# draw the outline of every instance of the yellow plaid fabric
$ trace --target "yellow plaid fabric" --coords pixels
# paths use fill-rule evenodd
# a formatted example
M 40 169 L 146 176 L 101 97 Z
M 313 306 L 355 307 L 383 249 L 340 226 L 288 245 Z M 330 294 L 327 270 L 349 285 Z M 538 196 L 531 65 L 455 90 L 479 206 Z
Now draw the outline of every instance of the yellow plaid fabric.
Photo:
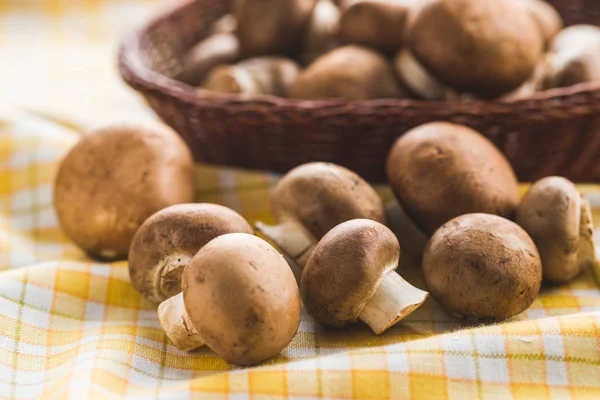
M 432 299 L 403 322 L 377 338 L 362 324 L 341 332 L 318 327 L 304 311 L 297 336 L 280 355 L 259 367 L 240 369 L 226 364 L 207 348 L 186 354 L 171 345 L 158 324 L 155 307 L 142 299 L 130 286 L 125 263 L 101 264 L 88 259 L 65 238 L 58 227 L 52 204 L 52 182 L 60 159 L 77 140 L 81 129 L 105 122 L 126 118 L 152 118 L 141 102 L 119 82 L 113 63 L 117 39 L 152 9 L 152 1 L 0 0 L 0 104 L 17 106 L 20 111 L 0 109 L 0 345 L 0 398 L 101 398 L 298 399 L 356 399 L 600 398 L 600 292 L 595 270 L 587 270 L 568 286 L 546 286 L 530 309 L 507 323 L 474 327 L 445 314 Z M 199 166 L 197 170 L 197 201 L 220 203 L 238 210 L 252 222 L 256 220 L 273 221 L 268 209 L 268 192 L 275 180 L 273 176 Z M 583 186 L 582 190 L 595 208 L 595 223 L 600 226 L 600 186 Z M 417 267 L 404 265 L 401 273 L 417 286 L 423 286 Z M 392 198 L 387 188 L 379 188 L 384 199 Z

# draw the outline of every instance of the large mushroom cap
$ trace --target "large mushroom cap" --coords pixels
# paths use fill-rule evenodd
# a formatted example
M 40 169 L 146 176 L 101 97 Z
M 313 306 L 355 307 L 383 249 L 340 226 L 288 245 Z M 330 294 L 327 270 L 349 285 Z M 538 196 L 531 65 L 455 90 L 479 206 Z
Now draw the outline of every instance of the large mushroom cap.
M 139 227 L 152 214 L 171 205 L 191 202 L 193 198 L 193 161 L 191 153 L 181 138 L 171 129 L 163 125 L 130 124 L 108 126 L 85 135 L 66 157 L 60 167 L 55 185 L 55 205 L 59 220 L 66 234 L 81 248 L 93 257 L 110 260 L 125 258 L 134 235 Z
M 331 51 L 318 58 L 301 73 L 290 90 L 289 97 L 300 99 L 323 99 L 340 98 L 350 100 L 360 100 L 394 98 L 400 97 L 402 93 L 390 63 L 381 54 L 359 46 L 349 45 Z
M 397 239 L 393 233 L 383 225 L 371 220 L 359 219 L 343 223 L 332 229 L 315 247 L 303 271 L 300 286 L 303 303 L 307 311 L 315 320 L 323 325 L 340 328 L 356 321 L 368 301 L 372 297 L 380 283 L 389 272 L 397 268 L 400 255 L 400 248 Z
M 423 261 L 423 271 L 426 284 L 433 297 L 449 312 L 469 318 L 485 318 L 504 319 L 522 312 L 531 305 L 538 293 L 541 285 L 542 273 L 541 261 L 534 242 L 523 229 L 513 222 L 497 216 L 486 214 L 467 214 L 454 219 L 442 226 L 432 237 L 425 251 Z
M 181 292 L 181 275 L 185 266 L 189 261 L 203 246 L 216 237 L 228 233 L 253 233 L 252 229 L 244 218 L 231 209 L 219 205 L 203 203 L 205 204 L 185 204 L 172 206 L 158 212 L 148 218 L 136 233 L 129 252 L 129 271 L 132 284 L 139 292 L 151 301 L 158 303 Z
M 465 126 L 442 122 L 424 124 L 410 131 L 396 141 L 388 157 L 387 164 L 387 172 L 390 184 L 397 198 L 406 212 L 426 233 L 431 234 L 440 226 L 451 219 L 462 214 L 479 212 L 499 215 L 505 217 L 512 217 L 519 203 L 519 192 L 517 179 L 508 161 L 489 140 L 477 132 Z
M 272 206 L 273 212 L 278 220 L 295 219 L 312 235 L 318 240 L 334 227 L 343 222 L 354 219 L 363 218 L 385 223 L 385 212 L 381 199 L 375 190 L 357 174 L 343 167 L 329 163 L 316 162 L 302 165 L 293 169 L 282 178 L 272 194 Z
M 480 97 L 496 97 L 516 89 L 531 76 L 542 53 L 543 41 L 541 33 L 537 25 L 523 6 L 512 0 L 483 1 L 479 0 L 434 0 L 424 4 L 408 30 L 407 42 L 416 58 L 442 82 L 460 91 L 472 93 Z
M 525 195 L 517 212 L 517 223 L 527 231 L 534 241 L 541 255 L 544 279 L 555 282 L 567 282 L 574 278 L 581 270 L 583 263 L 589 261 L 580 257 L 583 248 L 585 252 L 587 241 L 593 247 L 592 232 L 585 225 L 587 203 L 583 201 L 579 192 L 573 183 L 562 177 L 547 177 L 533 184 Z
M 266 242 L 255 236 L 237 233 L 218 236 L 202 248 L 189 263 L 183 274 L 182 284 L 185 306 L 190 320 L 206 344 L 227 362 L 239 365 L 255 364 L 276 355 L 291 342 L 299 325 L 300 311 L 300 299 L 297 284 L 289 266 L 281 255 Z

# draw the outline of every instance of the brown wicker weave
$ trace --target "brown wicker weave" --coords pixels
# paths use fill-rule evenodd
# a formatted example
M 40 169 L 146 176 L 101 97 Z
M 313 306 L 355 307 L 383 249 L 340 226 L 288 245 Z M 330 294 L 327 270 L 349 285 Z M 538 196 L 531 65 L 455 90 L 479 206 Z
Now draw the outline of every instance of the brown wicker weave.
M 485 134 L 507 155 L 521 180 L 527 181 L 553 174 L 559 174 L 580 182 L 600 182 L 600 164 L 596 161 L 600 150 L 600 84 L 587 84 L 540 93 L 529 99 L 511 101 L 432 102 L 411 100 L 380 100 L 349 102 L 337 100 L 303 101 L 271 97 L 245 98 L 235 95 L 217 98 L 200 94 L 193 88 L 169 78 L 180 72 L 182 54 L 205 35 L 210 24 L 229 10 L 232 0 L 192 0 L 158 17 L 124 41 L 119 58 L 121 73 L 127 83 L 143 94 L 151 106 L 163 120 L 177 130 L 191 147 L 197 159 L 204 162 L 281 172 L 303 163 L 317 160 L 334 162 L 350 168 L 369 180 L 376 182 L 385 181 L 384 163 L 388 149 L 397 137 L 413 127 L 429 121 L 446 120 L 466 124 Z M 600 24 L 600 0 L 553 0 L 554 4 L 563 16 L 567 24 L 582 23 Z

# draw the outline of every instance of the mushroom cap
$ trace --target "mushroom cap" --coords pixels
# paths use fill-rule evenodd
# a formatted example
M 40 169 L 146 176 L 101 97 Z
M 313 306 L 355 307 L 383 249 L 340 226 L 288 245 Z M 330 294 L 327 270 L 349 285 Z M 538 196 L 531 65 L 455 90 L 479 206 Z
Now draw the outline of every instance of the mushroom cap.
M 156 212 L 171 205 L 192 202 L 194 193 L 193 174 L 193 158 L 185 143 L 173 130 L 164 125 L 150 125 L 129 123 L 108 126 L 86 134 L 69 153 L 61 164 L 55 183 L 54 202 L 60 223 L 66 234 L 81 248 L 93 257 L 109 260 L 126 258 L 130 244 L 137 230 L 147 218 Z
M 509 218 L 513 216 L 519 203 L 519 191 L 517 179 L 508 161 L 489 140 L 477 132 L 465 126 L 443 122 L 435 122 L 419 126 L 399 138 L 393 146 L 387 161 L 387 172 L 390 185 L 403 208 L 413 221 L 423 229 L 425 233 L 431 234 L 444 223 L 457 216 L 468 213 L 485 213 L 494 214 Z
M 542 269 L 540 257 L 533 241 L 524 230 L 514 223 L 501 217 L 487 214 L 466 214 L 450 221 L 441 227 L 432 237 L 425 251 L 423 259 L 423 272 L 426 284 L 433 297 L 449 312 L 465 317 L 503 319 L 516 315 L 528 308 L 537 296 L 541 285 Z
M 344 10 L 340 23 L 340 36 L 347 43 L 351 43 L 365 46 L 376 49 L 385 53 L 393 53 L 398 51 L 403 45 L 403 41 L 405 24 L 409 10 L 409 1 L 385 0 L 364 0 L 352 4 Z
M 393 98 L 401 97 L 402 93 L 390 63 L 379 53 L 359 46 L 347 45 L 333 50 L 321 56 L 300 73 L 295 83 L 291 88 L 289 97 L 299 99 L 320 99 L 341 98 L 349 100 L 359 100 Z
M 317 0 L 238 0 L 234 9 L 234 14 L 237 19 L 236 33 L 239 39 L 242 52 L 245 56 L 253 56 L 271 54 L 280 54 L 293 53 L 299 46 L 302 40 L 304 31 L 309 21 Z
M 549 47 L 548 46 L 557 33 L 563 29 L 564 24 L 561 16 L 553 6 L 547 2 L 542 0 L 520 0 L 522 5 L 528 10 L 530 14 L 538 25 L 545 43 L 545 47 Z
M 542 35 L 526 9 L 517 2 L 510 0 L 484 1 L 478 0 L 433 0 L 423 6 L 412 22 L 408 30 L 407 42 L 416 58 L 439 80 L 457 90 L 471 93 L 483 98 L 496 97 L 516 89 L 531 76 L 538 60 L 542 54 L 543 44 Z
M 272 210 L 276 218 L 280 221 L 292 218 L 300 223 L 317 241 L 333 228 L 341 223 L 349 220 L 363 218 L 385 223 L 385 211 L 381 199 L 375 190 L 357 174 L 343 167 L 331 163 L 315 162 L 302 165 L 293 169 L 281 179 L 272 194 Z
M 253 233 L 252 229 L 244 218 L 236 212 L 226 207 L 214 204 L 203 203 L 199 204 L 182 204 L 169 207 L 156 213 L 146 220 L 136 233 L 129 251 L 129 272 L 132 284 L 136 290 L 151 301 L 158 303 L 181 292 L 181 274 L 183 267 L 173 274 L 172 282 L 157 282 L 162 277 L 160 270 L 170 261 L 183 263 L 191 258 L 205 245 L 217 236 L 229 233 Z
M 253 235 L 234 233 L 220 236 L 205 245 L 188 264 L 183 274 L 182 283 L 185 306 L 190 319 L 204 341 L 213 351 L 227 362 L 238 365 L 248 365 L 255 364 L 276 355 L 291 342 L 299 325 L 300 317 L 300 299 L 297 285 L 293 273 L 281 254 L 263 240 Z
M 390 229 L 377 222 L 365 219 L 357 219 L 342 223 L 328 232 L 313 250 L 303 271 L 301 279 L 301 295 L 305 309 L 318 323 L 327 326 L 340 328 L 356 321 L 367 302 L 371 298 L 386 275 L 397 268 L 400 255 L 400 247 L 397 239 Z
M 553 176 L 542 179 L 533 184 L 523 198 L 521 204 L 518 209 L 516 221 L 531 237 L 538 248 L 542 261 L 544 279 L 556 282 L 567 282 L 577 275 L 581 270 L 581 266 L 578 261 L 578 255 L 580 236 L 581 204 L 581 196 L 574 184 L 565 178 Z

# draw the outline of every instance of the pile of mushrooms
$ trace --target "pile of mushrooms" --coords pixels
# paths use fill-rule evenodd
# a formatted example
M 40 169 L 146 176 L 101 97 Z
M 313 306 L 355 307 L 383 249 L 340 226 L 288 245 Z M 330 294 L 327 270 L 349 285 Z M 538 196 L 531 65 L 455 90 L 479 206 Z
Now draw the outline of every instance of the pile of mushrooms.
M 183 58 L 177 79 L 200 88 L 206 95 L 241 94 L 246 96 L 269 95 L 301 99 L 335 98 L 353 100 L 408 98 L 431 100 L 467 100 L 475 98 L 518 98 L 530 96 L 537 91 L 600 80 L 600 28 L 584 25 L 565 28 L 558 12 L 545 0 L 499 0 L 495 1 L 465 0 L 360 0 L 344 1 L 322 0 L 237 0 L 231 13 L 214 22 L 207 38 L 191 48 Z

